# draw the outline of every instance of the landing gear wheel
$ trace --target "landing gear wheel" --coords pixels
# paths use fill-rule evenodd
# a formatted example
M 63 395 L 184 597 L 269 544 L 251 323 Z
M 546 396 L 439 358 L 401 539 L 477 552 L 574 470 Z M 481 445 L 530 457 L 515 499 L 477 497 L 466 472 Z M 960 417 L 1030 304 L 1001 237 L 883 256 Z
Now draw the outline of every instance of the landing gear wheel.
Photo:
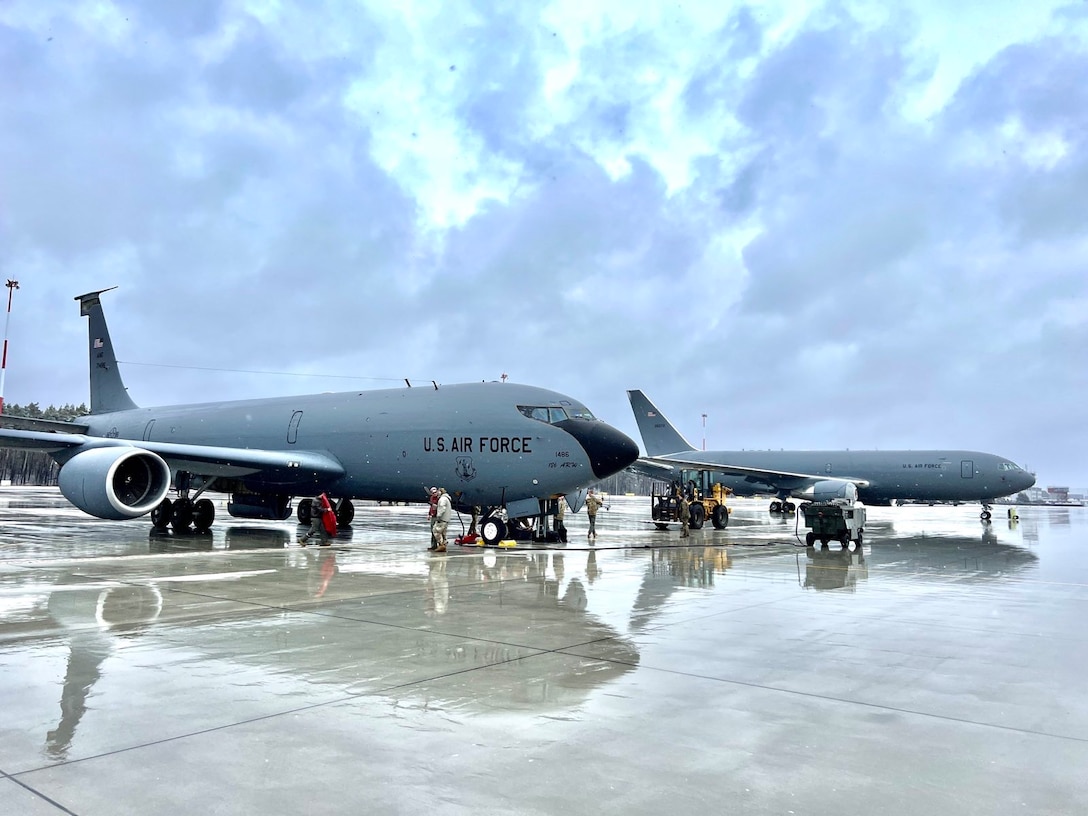
M 164 530 L 169 526 L 172 516 L 173 502 L 167 498 L 151 511 L 151 518 L 154 528 L 158 530 Z
M 505 522 L 501 518 L 489 516 L 485 518 L 481 526 L 481 536 L 487 546 L 495 546 L 506 537 L 507 527 Z
M 769 506 L 769 512 L 773 514 L 782 512 L 782 503 L 776 500 L 771 502 Z
M 349 499 L 343 499 L 338 505 L 336 510 L 337 522 L 338 526 L 342 528 L 349 527 L 354 519 L 355 511 L 353 504 Z
M 195 502 L 193 509 L 193 523 L 196 529 L 200 531 L 206 531 L 212 526 L 215 516 L 215 508 L 213 502 L 205 497 Z
M 690 505 L 689 516 L 689 525 L 690 529 L 698 530 L 704 526 L 705 518 L 705 511 L 702 504 L 695 502 Z
M 796 505 L 792 502 L 787 501 L 782 503 L 782 512 L 787 513 L 792 513 L 796 511 Z
M 182 532 L 187 531 L 193 520 L 193 505 L 190 499 L 179 499 L 173 503 L 173 509 L 170 522 L 172 529 L 176 532 Z
M 988 510 L 983 510 L 980 515 L 981 520 L 988 521 L 992 518 L 992 513 Z
M 301 525 L 309 525 L 312 520 L 312 499 L 304 499 L 299 501 L 297 509 L 297 519 Z
M 720 504 L 714 507 L 712 515 L 712 523 L 715 528 L 720 530 L 727 527 L 729 520 L 729 513 L 728 508 L 724 505 Z

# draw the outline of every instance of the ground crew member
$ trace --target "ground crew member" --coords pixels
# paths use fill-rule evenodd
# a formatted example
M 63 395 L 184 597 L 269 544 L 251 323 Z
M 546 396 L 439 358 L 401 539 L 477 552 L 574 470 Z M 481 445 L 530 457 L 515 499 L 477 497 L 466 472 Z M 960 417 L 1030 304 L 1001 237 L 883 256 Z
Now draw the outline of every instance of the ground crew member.
M 678 513 L 678 519 L 681 524 L 681 529 L 680 538 L 689 537 L 690 504 L 686 495 L 681 495 Z
M 429 489 L 429 508 L 428 512 L 429 530 L 430 537 L 433 543 L 434 526 L 436 519 L 436 509 L 439 498 L 438 488 L 433 486 Z
M 309 540 L 314 537 L 319 537 L 320 541 L 320 546 L 330 546 L 329 541 L 329 534 L 325 528 L 323 519 L 324 509 L 323 494 L 311 499 L 310 508 L 311 528 L 306 534 L 298 539 L 299 544 L 306 546 Z
M 439 552 L 445 552 L 447 548 L 447 528 L 452 512 L 452 500 L 444 488 L 438 488 L 438 498 L 435 510 L 435 519 L 432 533 L 433 545 L 428 549 Z
M 587 538 L 591 537 L 596 538 L 595 524 L 597 511 L 604 503 L 595 493 L 591 487 L 588 492 L 586 500 L 586 507 L 589 524 L 589 529 L 587 534 Z

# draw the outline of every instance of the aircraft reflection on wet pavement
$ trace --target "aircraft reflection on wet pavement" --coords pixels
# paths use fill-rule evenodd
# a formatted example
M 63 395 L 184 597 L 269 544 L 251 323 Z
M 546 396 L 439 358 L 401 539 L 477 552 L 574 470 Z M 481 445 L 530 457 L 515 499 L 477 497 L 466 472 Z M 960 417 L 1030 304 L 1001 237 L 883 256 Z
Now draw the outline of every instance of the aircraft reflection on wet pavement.
M 324 551 L 294 547 L 292 525 L 234 526 L 204 535 L 153 534 L 87 520 L 65 504 L 54 489 L 37 488 L 8 493 L 33 497 L 0 501 L 0 530 L 9 544 L 0 561 L 0 644 L 14 674 L 51 672 L 61 698 L 29 722 L 46 722 L 44 756 L 53 761 L 92 750 L 78 745 L 77 730 L 88 711 L 96 709 L 113 723 L 126 723 L 142 713 L 128 710 L 125 691 L 169 678 L 176 695 L 196 675 L 222 695 L 227 685 L 248 705 L 254 688 L 279 677 L 289 689 L 326 687 L 335 694 L 433 701 L 472 712 L 526 706 L 536 710 L 568 709 L 632 671 L 641 661 L 638 637 L 661 623 L 663 612 L 694 597 L 713 606 L 756 588 L 762 575 L 789 579 L 796 558 L 800 591 L 909 585 L 920 578 L 972 584 L 1000 581 L 1031 571 L 1039 560 L 1014 524 L 980 524 L 939 509 L 917 509 L 910 518 L 873 521 L 873 543 L 862 549 L 811 549 L 758 536 L 761 525 L 740 523 L 727 531 L 700 531 L 702 542 L 690 547 L 641 525 L 642 498 L 613 497 L 597 549 L 466 549 L 445 557 L 428 557 L 415 548 L 425 529 L 421 508 L 363 508 L 386 527 L 377 539 L 362 533 L 366 547 L 337 545 Z M 44 508 L 50 508 L 51 527 L 36 524 Z M 200 665 L 202 672 L 178 674 L 178 666 Z
M 981 523 L 978 537 L 961 534 L 942 534 L 901 537 L 866 548 L 853 546 L 808 547 L 805 556 L 805 574 L 802 585 L 816 590 L 837 589 L 854 589 L 857 583 L 869 579 L 869 568 L 882 568 L 887 571 L 906 571 L 944 576 L 954 581 L 975 582 L 990 581 L 1032 568 L 1039 562 L 1037 554 L 1024 546 L 1002 542 L 990 523 Z M 884 537 L 890 538 L 892 524 L 884 523 Z M 1018 528 L 1015 521 L 1007 525 L 1012 532 Z
M 172 653 L 199 653 L 201 662 L 220 660 L 259 668 L 261 674 L 285 674 L 307 683 L 333 684 L 354 695 L 381 695 L 384 689 L 410 692 L 421 699 L 440 695 L 447 704 L 484 709 L 515 703 L 563 707 L 576 704 L 587 692 L 632 670 L 639 662 L 638 650 L 616 630 L 587 613 L 587 596 L 581 576 L 566 576 L 563 552 L 487 553 L 476 559 L 431 559 L 424 575 L 385 574 L 378 565 L 352 564 L 341 570 L 337 550 L 289 549 L 281 553 L 250 553 L 240 562 L 220 552 L 207 561 L 187 538 L 170 538 L 169 543 L 195 556 L 156 564 L 162 575 L 125 579 L 89 576 L 86 569 L 60 574 L 43 602 L 46 614 L 21 621 L 17 638 L 63 636 L 68 649 L 57 725 L 46 734 L 45 755 L 54 760 L 66 759 L 96 686 L 111 682 L 103 664 L 122 647 L 151 653 L 146 661 L 170 663 Z M 282 546 L 282 532 L 241 528 L 241 540 L 259 551 Z M 530 658 L 559 657 L 564 667 L 542 679 Z M 472 674 L 472 682 L 450 685 L 450 664 L 459 671 L 501 667 L 501 671 Z M 515 609 L 532 617 L 537 644 L 527 643 L 520 619 L 507 626 Z M 560 648 L 567 643 L 594 643 L 594 658 L 563 653 Z M 228 626 L 215 625 L 224 604 L 231 606 Z M 440 634 L 441 646 L 418 639 L 421 632 Z M 552 628 L 563 633 L 561 642 L 545 642 Z M 598 572 L 587 560 L 586 581 L 595 581 Z M 227 593 L 216 588 L 226 582 L 236 585 Z

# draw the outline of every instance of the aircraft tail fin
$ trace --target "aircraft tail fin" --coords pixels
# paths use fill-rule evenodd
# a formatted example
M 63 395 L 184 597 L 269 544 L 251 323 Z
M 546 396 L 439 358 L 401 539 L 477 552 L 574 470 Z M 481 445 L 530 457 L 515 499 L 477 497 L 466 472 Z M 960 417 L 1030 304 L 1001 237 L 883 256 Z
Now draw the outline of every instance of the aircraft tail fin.
M 133 409 L 138 407 L 130 398 L 122 380 L 99 297 L 103 293 L 117 287 L 84 294 L 76 297 L 80 304 L 81 315 L 89 318 L 88 342 L 89 346 L 90 409 L 91 415 Z
M 647 455 L 652 457 L 697 450 L 673 426 L 641 390 L 629 390 L 628 394 L 631 405 Z

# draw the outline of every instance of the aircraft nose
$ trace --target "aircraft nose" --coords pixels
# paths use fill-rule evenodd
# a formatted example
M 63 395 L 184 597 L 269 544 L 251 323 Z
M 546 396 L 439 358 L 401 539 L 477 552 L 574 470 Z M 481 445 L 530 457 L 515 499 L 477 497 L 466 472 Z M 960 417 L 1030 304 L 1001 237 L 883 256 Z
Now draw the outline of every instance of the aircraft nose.
M 590 461 L 593 472 L 597 478 L 603 479 L 626 468 L 639 457 L 639 446 L 626 435 L 604 422 L 597 420 L 570 419 L 556 424 L 572 435 L 586 452 Z

